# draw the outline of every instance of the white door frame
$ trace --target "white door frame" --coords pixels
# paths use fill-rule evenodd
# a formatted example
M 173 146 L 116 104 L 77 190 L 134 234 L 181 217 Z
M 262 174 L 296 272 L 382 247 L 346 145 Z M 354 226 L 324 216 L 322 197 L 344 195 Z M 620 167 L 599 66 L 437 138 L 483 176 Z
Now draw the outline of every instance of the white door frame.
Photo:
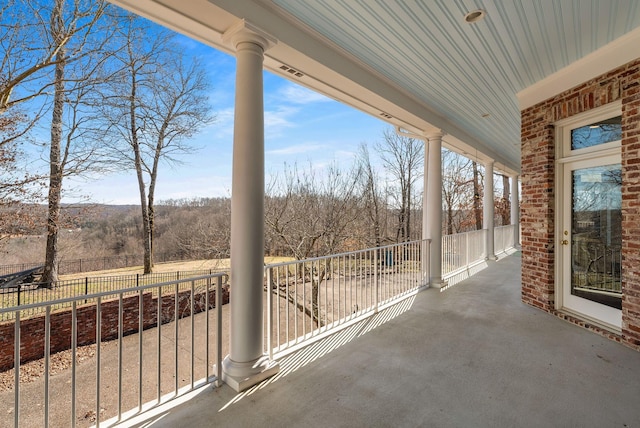
M 571 150 L 571 130 L 604 119 L 620 115 L 621 109 L 621 103 L 617 102 L 556 123 L 556 127 L 555 210 L 555 310 L 576 315 L 604 328 L 617 332 L 621 331 L 622 319 L 621 310 L 614 308 L 571 294 L 571 266 L 572 182 L 572 170 L 621 163 L 620 141 L 603 144 L 597 146 L 575 150 Z M 562 245 L 565 240 L 569 245 Z

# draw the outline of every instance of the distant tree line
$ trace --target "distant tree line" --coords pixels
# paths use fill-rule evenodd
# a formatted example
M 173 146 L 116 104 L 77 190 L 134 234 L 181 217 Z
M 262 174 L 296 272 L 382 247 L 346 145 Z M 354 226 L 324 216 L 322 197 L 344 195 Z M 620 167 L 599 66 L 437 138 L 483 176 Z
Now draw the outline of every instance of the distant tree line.
M 293 257 L 299 259 L 367 248 L 421 238 L 422 205 L 421 168 L 416 167 L 414 173 L 419 179 L 413 181 L 410 199 L 401 197 L 402 188 L 386 169 L 384 159 L 377 167 L 373 164 L 367 145 L 362 144 L 352 163 L 347 165 L 331 164 L 322 168 L 312 165 L 285 165 L 281 174 L 273 176 L 267 186 L 265 202 L 265 255 Z M 161 201 L 155 207 L 155 228 L 154 251 L 176 259 L 212 259 L 229 257 L 231 205 L 229 198 L 192 198 Z M 140 241 L 145 234 L 139 212 L 140 206 L 114 206 L 86 205 L 65 209 L 64 228 L 60 241 L 59 255 L 66 260 L 85 257 L 87 253 L 97 257 L 140 254 Z M 475 172 L 472 160 L 443 149 L 443 234 L 451 234 L 482 228 L 482 206 L 483 170 L 476 165 Z M 33 262 L 33 254 L 42 254 L 43 240 L 23 236 L 42 234 L 46 210 L 43 206 L 33 205 L 28 210 L 39 213 L 40 219 L 27 229 L 17 222 L 13 231 L 16 238 L 5 246 L 5 263 Z M 510 214 L 508 188 L 502 176 L 496 175 L 495 218 L 496 225 L 509 224 Z M 373 148 L 383 154 L 380 146 L 386 144 L 386 138 L 400 138 L 403 145 L 416 143 L 386 132 Z M 403 200 L 412 202 L 403 207 Z M 474 183 L 474 177 L 479 177 L 479 183 Z M 480 223 L 476 222 L 479 213 Z

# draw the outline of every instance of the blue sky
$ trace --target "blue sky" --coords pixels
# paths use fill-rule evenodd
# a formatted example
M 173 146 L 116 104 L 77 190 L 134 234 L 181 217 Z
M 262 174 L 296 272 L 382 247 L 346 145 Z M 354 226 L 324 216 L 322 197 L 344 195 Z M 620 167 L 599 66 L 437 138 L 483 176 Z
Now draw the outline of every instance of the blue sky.
M 264 72 L 265 134 L 265 167 L 267 184 L 271 175 L 282 171 L 284 164 L 313 165 L 314 169 L 320 169 L 335 160 L 346 167 L 350 164 L 359 144 L 363 142 L 371 146 L 377 141 L 382 139 L 382 133 L 387 125 L 380 120 L 323 96 L 268 72 Z M 172 166 L 164 164 L 160 170 L 156 192 L 156 201 L 181 198 L 231 196 L 231 178 L 235 68 L 235 58 L 182 36 L 178 36 L 188 55 L 199 57 L 209 71 L 213 89 L 209 97 L 217 119 L 193 138 L 193 145 L 202 148 L 196 153 L 182 157 L 183 164 Z M 83 182 L 74 181 L 66 183 L 76 189 L 75 194 L 89 195 L 94 202 L 112 204 L 139 204 L 139 194 L 134 173 L 122 172 Z

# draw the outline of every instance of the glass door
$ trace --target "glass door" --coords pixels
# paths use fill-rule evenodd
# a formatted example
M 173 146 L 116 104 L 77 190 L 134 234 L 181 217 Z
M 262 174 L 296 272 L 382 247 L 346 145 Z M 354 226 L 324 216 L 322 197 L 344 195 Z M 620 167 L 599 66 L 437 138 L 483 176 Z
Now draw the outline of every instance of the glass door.
M 621 324 L 621 196 L 621 168 L 619 156 L 606 156 L 598 158 L 571 162 L 564 164 L 563 221 L 560 243 L 562 254 L 562 301 L 565 308 L 619 328 Z

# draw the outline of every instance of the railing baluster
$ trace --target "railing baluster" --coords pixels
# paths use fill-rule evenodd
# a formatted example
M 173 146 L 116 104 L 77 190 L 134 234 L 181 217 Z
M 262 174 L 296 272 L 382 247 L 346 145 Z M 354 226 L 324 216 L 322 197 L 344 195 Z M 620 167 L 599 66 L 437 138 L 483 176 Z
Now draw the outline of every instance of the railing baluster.
M 143 344 L 144 322 L 144 297 L 143 290 L 139 290 L 138 303 L 138 316 L 139 314 L 138 323 L 138 411 L 142 411 L 143 399 L 143 391 L 142 387 L 143 383 Z
M 179 387 L 179 366 L 178 362 L 179 344 L 179 283 L 176 282 L 175 286 L 174 305 L 174 335 L 175 339 L 174 346 L 174 395 L 177 396 Z
M 75 300 L 72 304 L 72 314 L 71 337 L 71 393 L 72 397 L 71 404 L 71 424 L 72 428 L 75 428 L 76 424 L 76 372 L 77 350 L 77 303 Z
M 122 366 L 123 368 L 123 293 L 119 293 L 118 310 L 118 421 L 121 420 L 122 414 L 122 397 L 123 371 Z
M 273 290 L 273 269 L 270 268 L 266 270 L 267 296 L 267 344 L 269 359 L 273 361 L 273 296 L 272 298 Z
M 49 396 L 50 390 L 49 386 L 50 370 L 50 322 L 51 306 L 46 306 L 45 323 L 44 353 L 45 362 L 44 373 L 44 426 L 47 427 L 49 426 Z
M 301 264 L 302 266 L 302 274 L 301 272 L 302 278 L 302 299 L 303 305 L 307 305 L 306 292 L 306 272 L 305 263 L 303 260 Z M 301 317 L 302 325 L 302 335 L 305 336 L 306 334 L 306 318 L 307 318 L 303 313 Z M 313 313 L 314 315 L 313 308 L 311 310 L 311 317 L 313 320 Z
M 209 382 L 210 372 L 209 365 L 210 367 L 210 354 L 209 350 L 210 344 L 210 313 L 209 315 L 210 307 L 210 301 L 209 297 L 211 284 L 211 279 L 207 277 L 206 281 L 205 298 L 205 362 L 206 382 Z M 217 302 L 216 305 L 220 305 L 220 302 Z
M 342 308 L 343 312 L 341 318 L 344 318 L 348 316 L 347 305 L 346 276 L 347 276 L 346 254 L 341 257 L 342 261 L 341 283 L 342 287 L 340 297 L 342 301 Z
M 99 427 L 100 423 L 100 402 L 101 376 L 101 309 L 101 305 L 102 297 L 98 297 L 96 305 L 96 426 Z
M 298 266 L 299 266 L 296 262 L 294 272 L 294 301 L 297 305 L 298 301 L 298 275 L 299 277 L 298 270 Z M 295 338 L 294 340 L 298 341 L 298 315 L 296 310 L 294 313 L 294 332 Z
M 281 314 L 280 305 L 281 307 L 280 298 L 280 274 L 281 268 L 275 268 L 276 282 L 276 325 L 276 329 L 275 346 L 280 347 L 281 339 L 281 332 L 280 328 L 281 322 L 281 317 L 280 312 Z M 286 306 L 286 299 L 285 304 Z
M 328 301 L 329 303 L 328 294 L 328 282 L 330 275 L 329 271 L 328 271 L 330 264 L 327 263 L 328 258 L 324 258 L 324 280 L 325 284 L 324 288 L 325 306 L 324 304 L 325 310 L 325 319 L 324 324 L 326 331 L 329 319 L 329 310 Z
M 286 324 L 286 335 L 285 342 L 288 342 L 290 340 L 289 329 L 290 319 L 289 306 L 290 308 L 289 299 L 290 294 L 289 287 L 289 282 L 290 284 L 289 278 L 290 274 L 289 273 L 289 265 L 285 265 L 285 288 L 286 294 L 285 298 L 286 318 L 285 322 Z
M 157 355 L 156 357 L 157 365 L 156 369 L 157 373 L 157 402 L 160 403 L 161 399 L 161 340 L 162 316 L 162 291 L 161 287 L 158 287 L 157 304 Z
M 377 313 L 379 308 L 379 284 L 378 271 L 379 267 L 378 254 L 378 249 L 374 250 L 374 287 L 375 291 L 374 295 L 375 301 L 375 313 Z
M 17 310 L 15 315 L 14 332 L 14 427 L 18 428 L 20 420 L 20 378 L 21 356 L 20 354 L 21 338 L 20 334 L 21 314 L 20 310 Z
M 218 276 L 217 278 L 215 299 L 217 320 L 217 349 L 216 356 L 217 360 L 216 369 L 216 386 L 219 387 L 221 386 L 222 379 L 222 305 L 222 277 Z
M 194 387 L 194 377 L 195 355 L 194 337 L 195 335 L 195 311 L 194 313 L 195 307 L 194 303 L 195 295 L 195 285 L 194 281 L 191 281 L 190 304 L 190 309 L 191 335 L 191 358 L 190 383 L 190 387 L 192 391 Z

